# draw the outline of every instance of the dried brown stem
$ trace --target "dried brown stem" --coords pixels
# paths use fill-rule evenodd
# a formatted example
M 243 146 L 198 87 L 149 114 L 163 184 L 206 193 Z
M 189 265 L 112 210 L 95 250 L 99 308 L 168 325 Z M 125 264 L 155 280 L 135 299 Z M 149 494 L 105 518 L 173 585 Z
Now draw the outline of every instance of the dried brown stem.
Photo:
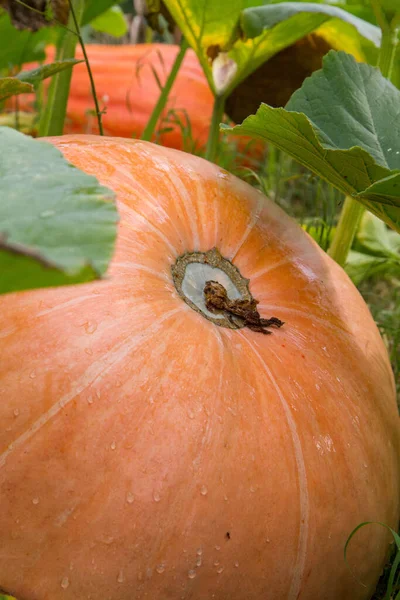
M 274 316 L 268 319 L 262 318 L 257 309 L 258 300 L 252 299 L 239 299 L 233 300 L 229 299 L 227 292 L 223 285 L 214 281 L 207 281 L 204 290 L 206 308 L 212 312 L 223 312 L 229 318 L 234 316 L 238 317 L 244 321 L 244 325 L 253 331 L 268 334 L 273 333 L 266 328 L 274 327 L 279 328 L 285 323 Z

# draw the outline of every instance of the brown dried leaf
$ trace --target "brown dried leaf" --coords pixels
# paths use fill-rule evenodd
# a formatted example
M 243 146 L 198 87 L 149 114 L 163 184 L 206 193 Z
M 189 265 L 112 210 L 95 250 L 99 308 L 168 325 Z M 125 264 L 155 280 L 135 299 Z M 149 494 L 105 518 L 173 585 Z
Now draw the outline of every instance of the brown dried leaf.
M 68 0 L 24 0 L 20 2 L 13 0 L 0 0 L 0 7 L 4 8 L 10 15 L 11 20 L 14 26 L 18 29 L 26 29 L 32 31 L 36 31 L 41 28 L 56 23 L 67 24 L 69 12 L 69 4 Z

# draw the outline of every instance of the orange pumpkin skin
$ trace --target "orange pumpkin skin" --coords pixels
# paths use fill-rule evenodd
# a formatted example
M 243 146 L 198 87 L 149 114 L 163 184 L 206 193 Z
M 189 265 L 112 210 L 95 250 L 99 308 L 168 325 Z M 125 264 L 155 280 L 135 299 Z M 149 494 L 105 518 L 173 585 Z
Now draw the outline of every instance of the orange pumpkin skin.
M 179 46 L 162 44 L 117 45 L 113 46 L 90 44 L 86 48 L 92 71 L 100 106 L 105 109 L 102 119 L 105 134 L 124 137 L 140 137 L 149 119 L 160 94 L 160 89 L 154 74 L 156 72 L 161 84 L 164 84 L 179 51 Z M 168 112 L 174 110 L 177 117 L 185 128 L 189 118 L 194 146 L 203 146 L 207 139 L 214 99 L 194 50 L 188 49 L 168 99 L 163 118 L 167 117 Z M 98 133 L 97 119 L 94 115 L 94 104 L 86 64 L 82 63 L 74 66 L 68 103 L 65 133 Z M 182 149 L 183 143 L 181 128 L 170 120 L 161 122 L 160 128 L 166 130 L 157 138 L 163 145 Z M 20 106 L 24 110 L 32 101 L 32 95 L 22 95 Z M 46 62 L 53 62 L 55 58 L 55 48 L 51 46 L 46 49 L 47 57 Z M 83 55 L 79 45 L 76 50 L 76 58 L 82 61 Z M 25 65 L 26 70 L 35 65 Z
M 399 515 L 399 425 L 392 374 L 383 342 L 363 300 L 344 272 L 282 211 L 253 188 L 210 163 L 187 154 L 138 141 L 81 136 L 50 139 L 70 161 L 116 191 L 121 219 L 115 256 L 106 280 L 89 284 L 6 295 L 0 298 L 0 453 L 0 586 L 22 600 L 105 599 L 276 600 L 365 600 L 370 597 L 384 561 L 388 539 L 386 529 L 372 525 L 361 530 L 349 545 L 349 562 L 366 587 L 359 585 L 345 565 L 342 552 L 348 535 L 361 521 L 378 520 L 396 527 Z M 170 268 L 181 254 L 208 250 L 214 247 L 235 264 L 249 284 L 263 317 L 278 316 L 286 325 L 269 335 L 215 325 L 184 302 L 174 287 Z

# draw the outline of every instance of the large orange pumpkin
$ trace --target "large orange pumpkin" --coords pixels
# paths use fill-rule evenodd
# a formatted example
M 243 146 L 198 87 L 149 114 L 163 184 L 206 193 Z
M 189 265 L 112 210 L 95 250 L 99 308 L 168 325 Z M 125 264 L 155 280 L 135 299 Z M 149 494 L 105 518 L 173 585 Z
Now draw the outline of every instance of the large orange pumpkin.
M 86 47 L 96 87 L 96 91 L 101 107 L 106 110 L 102 117 L 105 134 L 124 137 L 141 137 L 160 94 L 160 85 L 164 84 L 179 51 L 179 46 L 162 44 L 116 45 L 115 46 L 91 44 Z M 214 99 L 194 50 L 188 49 L 168 99 L 159 128 L 164 131 L 157 139 L 164 145 L 181 149 L 184 140 L 190 150 L 192 144 L 198 147 L 206 144 Z M 86 64 L 82 63 L 74 67 L 68 104 L 65 133 L 98 133 L 97 119 L 94 115 L 94 104 Z M 32 95 L 20 95 L 19 104 L 21 110 L 26 110 L 33 101 Z M 50 46 L 46 50 L 46 62 L 53 62 L 55 58 L 55 48 Z M 76 59 L 83 60 L 82 50 L 79 45 L 76 50 Z M 25 65 L 26 70 L 35 65 Z M 182 128 L 189 130 L 182 135 Z
M 68 136 L 51 140 L 70 161 L 116 191 L 121 218 L 116 252 L 107 280 L 84 285 L 11 294 L 0 299 L 0 442 L 0 587 L 23 600 L 167 600 L 297 600 L 359 600 L 369 598 L 381 570 L 388 546 L 387 530 L 376 526 L 364 527 L 349 545 L 349 562 L 365 588 L 349 572 L 342 555 L 347 536 L 361 521 L 377 520 L 396 527 L 399 515 L 399 425 L 392 374 L 385 348 L 366 305 L 346 275 L 287 215 L 259 192 L 210 163 L 190 155 L 139 141 L 82 136 Z M 262 317 L 278 317 L 286 323 L 268 336 L 244 326 L 250 320 L 205 308 L 203 290 L 208 279 L 217 281 L 228 290 L 232 306 L 252 305 L 251 294 Z

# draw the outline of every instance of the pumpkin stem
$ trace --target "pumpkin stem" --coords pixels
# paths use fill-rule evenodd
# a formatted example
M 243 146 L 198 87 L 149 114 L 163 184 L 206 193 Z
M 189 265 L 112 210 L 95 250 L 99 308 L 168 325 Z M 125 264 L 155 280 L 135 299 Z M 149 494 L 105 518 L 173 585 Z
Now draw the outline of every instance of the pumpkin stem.
M 258 301 L 253 298 L 247 299 L 237 299 L 233 300 L 229 299 L 227 292 L 223 285 L 215 281 L 207 281 L 204 290 L 206 308 L 212 312 L 224 312 L 229 319 L 233 316 L 238 317 L 244 321 L 244 327 L 247 327 L 253 331 L 259 332 L 265 334 L 272 334 L 267 328 L 272 327 L 280 328 L 285 323 L 274 316 L 268 319 L 261 318 L 257 308 Z

